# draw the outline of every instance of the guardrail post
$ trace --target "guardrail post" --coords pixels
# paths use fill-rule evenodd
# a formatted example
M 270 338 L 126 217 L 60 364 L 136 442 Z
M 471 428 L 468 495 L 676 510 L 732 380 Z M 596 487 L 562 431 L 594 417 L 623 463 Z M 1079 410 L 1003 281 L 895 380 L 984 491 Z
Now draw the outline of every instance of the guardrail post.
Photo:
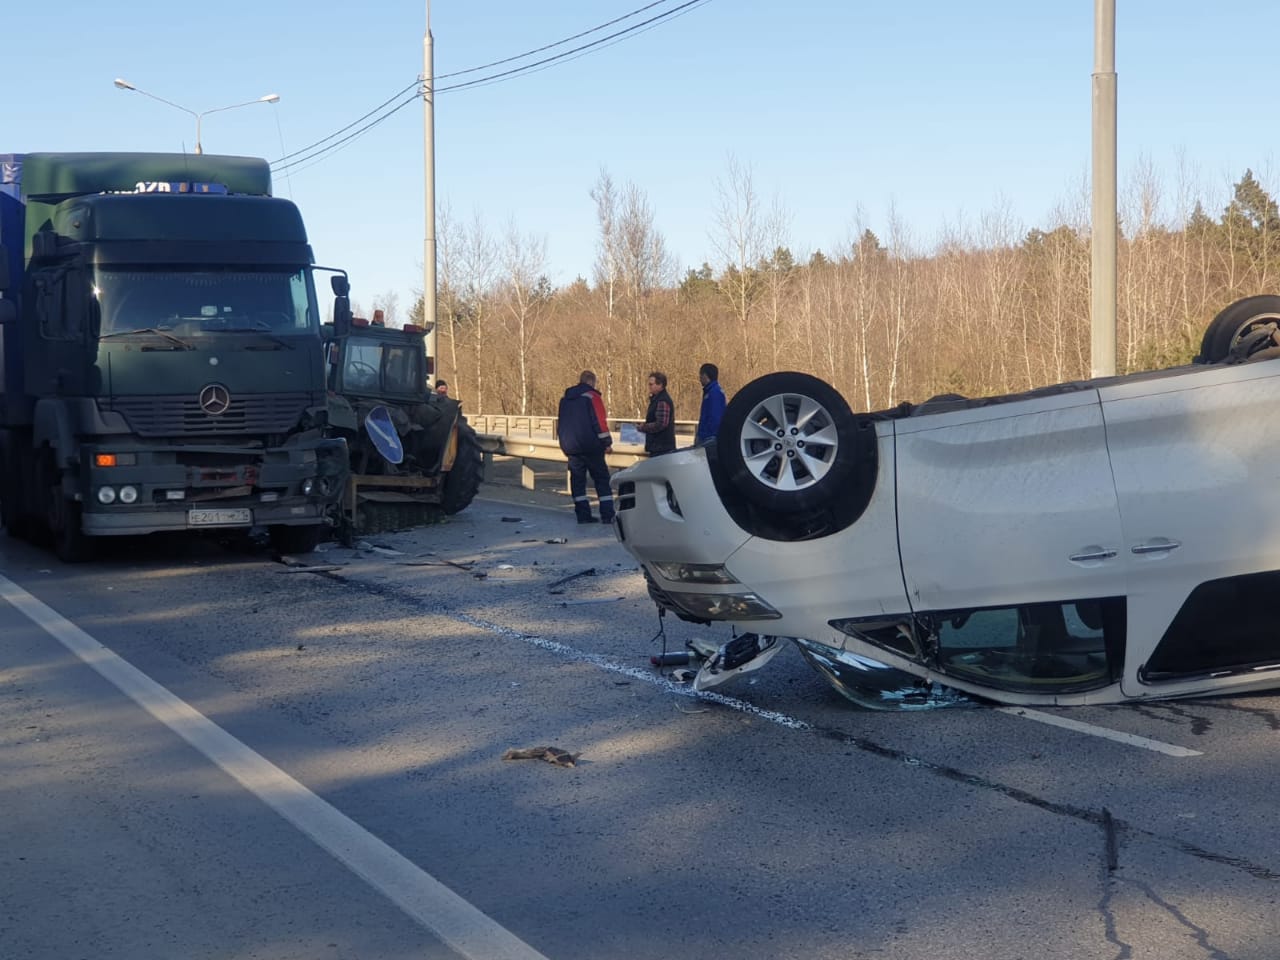
M 536 475 L 534 471 L 528 464 L 528 460 L 521 458 L 521 484 L 524 489 L 529 490 L 534 490 L 536 485 Z

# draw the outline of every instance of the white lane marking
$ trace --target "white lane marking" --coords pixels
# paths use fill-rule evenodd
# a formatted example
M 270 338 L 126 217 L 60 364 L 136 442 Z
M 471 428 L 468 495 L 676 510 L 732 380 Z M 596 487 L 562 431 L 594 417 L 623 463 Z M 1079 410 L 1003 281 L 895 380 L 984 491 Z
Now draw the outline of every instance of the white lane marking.
M 0 596 L 130 698 L 403 910 L 409 916 L 469 960 L 548 960 L 541 954 L 315 794 L 59 614 L 8 579 L 0 575 Z
M 1152 739 L 1122 732 L 1023 707 L 998 707 L 997 711 L 1069 730 L 1110 740 L 1127 745 L 1150 750 L 1170 756 L 1183 758 L 1188 757 L 1201 756 L 1202 752 Z

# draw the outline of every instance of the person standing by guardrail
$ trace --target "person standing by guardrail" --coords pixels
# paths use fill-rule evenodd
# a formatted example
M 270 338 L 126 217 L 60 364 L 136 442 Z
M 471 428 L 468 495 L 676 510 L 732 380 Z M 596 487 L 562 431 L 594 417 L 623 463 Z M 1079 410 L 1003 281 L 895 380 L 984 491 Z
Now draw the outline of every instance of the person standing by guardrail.
M 699 380 L 702 385 L 703 393 L 698 424 L 695 435 L 695 445 L 700 445 L 713 438 L 717 435 L 726 405 L 726 397 L 718 381 L 718 368 L 715 364 L 708 362 L 702 364 L 699 370 Z
M 605 455 L 612 448 L 612 439 L 601 394 L 596 389 L 596 376 L 591 370 L 581 372 L 579 383 L 567 389 L 559 404 L 558 417 L 558 436 L 560 447 L 567 457 L 571 492 L 578 524 L 599 522 L 612 523 L 615 515 L 614 504 Z M 588 472 L 593 480 L 599 504 L 599 518 L 593 516 L 586 489 L 586 480 Z
M 667 390 L 667 377 L 664 373 L 656 371 L 649 374 L 647 383 L 650 397 L 645 423 L 638 425 L 638 429 L 645 434 L 645 451 L 651 457 L 671 452 L 676 449 L 674 404 Z

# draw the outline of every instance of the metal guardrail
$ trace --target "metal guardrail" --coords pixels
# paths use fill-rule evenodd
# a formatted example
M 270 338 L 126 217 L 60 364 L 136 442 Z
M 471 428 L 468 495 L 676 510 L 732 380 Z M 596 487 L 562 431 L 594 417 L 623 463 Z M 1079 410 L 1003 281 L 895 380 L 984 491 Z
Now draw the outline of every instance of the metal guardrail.
M 534 489 L 536 473 L 529 465 L 529 461 L 567 463 L 567 456 L 560 450 L 556 428 L 557 418 L 540 416 L 467 414 L 467 421 L 477 432 L 487 468 L 495 455 L 516 458 L 521 460 L 521 484 L 526 489 Z M 632 465 L 645 458 L 643 444 L 626 444 L 615 441 L 610 453 L 606 454 L 606 463 L 612 469 L 621 469 Z M 684 445 L 691 445 L 697 421 L 676 421 L 677 440 Z M 610 418 L 609 423 L 616 436 L 622 424 L 638 424 L 643 420 Z

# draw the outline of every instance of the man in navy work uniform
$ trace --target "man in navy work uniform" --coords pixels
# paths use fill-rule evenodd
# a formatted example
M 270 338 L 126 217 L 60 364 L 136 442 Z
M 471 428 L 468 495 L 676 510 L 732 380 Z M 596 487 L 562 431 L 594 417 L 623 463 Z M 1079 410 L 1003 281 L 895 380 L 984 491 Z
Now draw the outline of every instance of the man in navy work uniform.
M 558 419 L 558 437 L 561 449 L 567 455 L 571 494 L 578 523 L 613 522 L 615 514 L 605 455 L 612 447 L 612 438 L 608 429 L 607 418 L 601 395 L 595 388 L 597 376 L 589 370 L 581 373 L 579 383 L 567 389 L 559 404 Z M 593 516 L 586 490 L 586 479 L 588 472 L 593 480 L 599 502 L 599 518 Z
M 700 409 L 700 414 L 695 436 L 695 445 L 700 445 L 717 436 L 726 405 L 725 395 L 718 381 L 718 367 L 710 362 L 702 364 L 699 370 L 699 379 L 703 389 L 703 396 Z

